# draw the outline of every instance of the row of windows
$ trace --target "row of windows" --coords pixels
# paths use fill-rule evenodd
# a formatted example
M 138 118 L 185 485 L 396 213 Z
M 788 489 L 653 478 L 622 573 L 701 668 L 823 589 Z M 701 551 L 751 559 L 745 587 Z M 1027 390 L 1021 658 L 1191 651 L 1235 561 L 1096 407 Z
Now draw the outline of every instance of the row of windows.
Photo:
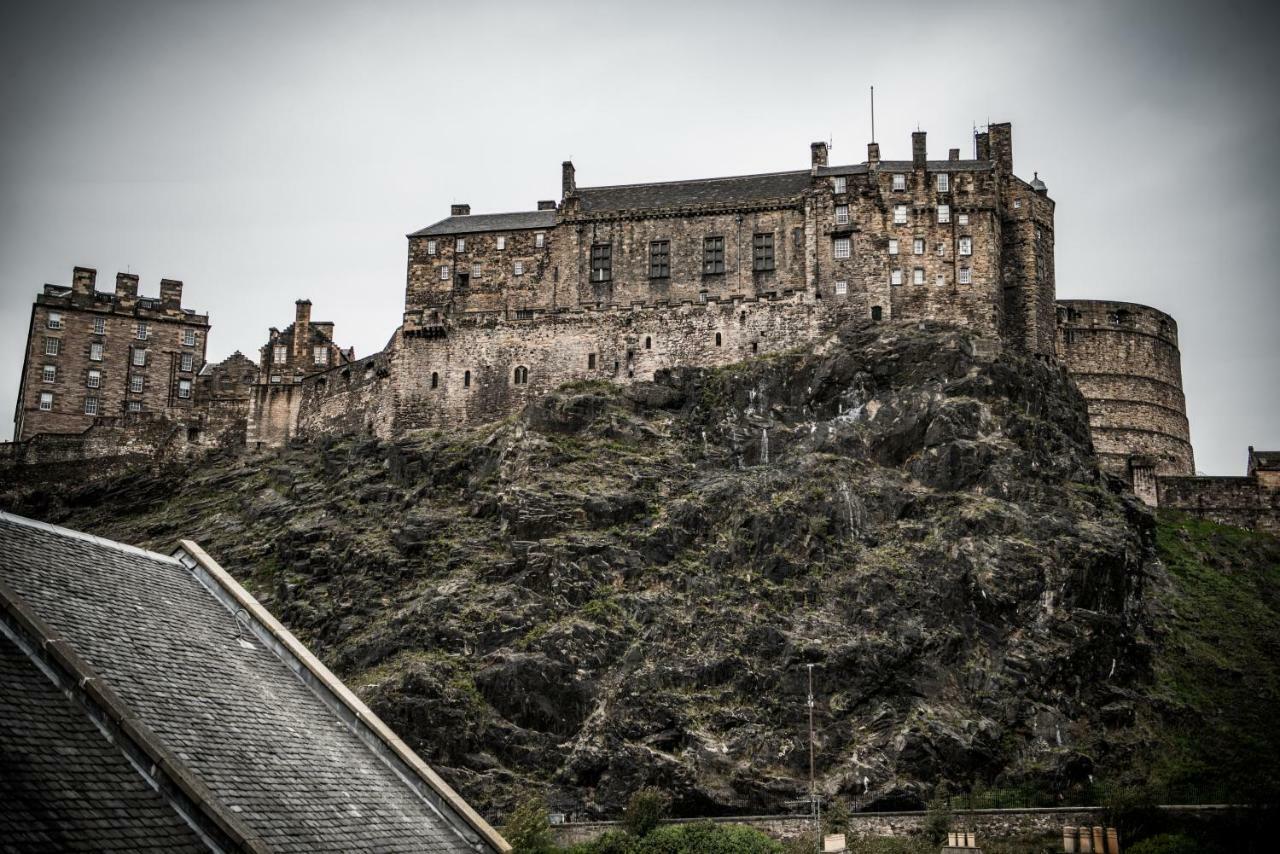
M 467 237 L 455 238 L 454 253 L 463 253 L 467 251 Z M 534 237 L 534 244 L 536 248 L 545 248 L 545 232 L 535 232 Z M 507 249 L 507 237 L 500 235 L 495 238 L 495 248 L 500 251 Z M 436 255 L 438 251 L 438 245 L 436 240 L 427 240 L 427 255 Z
M 38 407 L 40 411 L 52 411 L 54 402 L 54 393 L 50 391 L 40 393 Z M 94 395 L 85 396 L 84 413 L 88 415 L 97 415 L 99 411 L 99 398 Z M 188 380 L 180 380 L 177 393 L 179 398 L 187 399 L 191 397 L 192 391 L 192 383 Z M 141 393 L 143 389 L 143 377 L 133 375 L 130 379 L 130 392 Z M 142 412 L 142 402 L 137 400 L 131 400 L 126 403 L 129 412 Z M 91 377 L 87 384 L 88 388 L 100 388 L 100 377 Z
M 852 238 L 841 237 L 833 239 L 833 258 L 838 259 L 847 259 L 851 257 L 852 247 Z M 958 254 L 962 256 L 972 256 L 972 239 L 966 236 L 958 239 Z M 912 242 L 912 255 L 925 255 L 926 241 L 922 238 L 915 238 Z M 891 238 L 888 242 L 888 254 L 895 257 L 899 254 L 899 239 Z M 938 242 L 936 246 L 936 254 L 940 257 L 945 256 L 947 245 L 943 242 Z
M 148 349 L 143 348 L 132 348 L 130 360 L 132 365 L 141 367 L 147 364 Z M 56 356 L 60 355 L 61 338 L 45 338 L 44 356 Z M 194 372 L 194 353 L 184 353 L 180 354 L 180 371 L 187 372 Z M 104 345 L 99 342 L 91 342 L 89 356 L 90 361 L 103 361 L 104 355 Z
M 775 269 L 775 253 L 774 234 L 770 232 L 752 234 L 752 270 L 758 272 L 767 272 Z M 722 234 L 703 237 L 702 269 L 704 274 L 711 275 L 725 273 L 725 239 Z M 650 279 L 665 279 L 670 277 L 671 267 L 671 252 L 669 239 L 650 241 L 648 263 Z M 591 281 L 603 282 L 612 280 L 612 243 L 596 243 L 591 246 Z
M 950 177 L 948 173 L 937 173 L 935 177 L 935 185 L 937 192 L 950 192 Z M 891 181 L 892 191 L 906 191 L 906 173 L 893 173 Z M 834 176 L 832 183 L 834 193 L 842 194 L 847 192 L 847 176 Z
M 909 224 L 909 206 L 905 204 L 896 204 L 893 210 L 893 223 L 899 225 Z M 937 224 L 947 224 L 951 222 L 950 205 L 937 205 L 936 212 Z M 962 226 L 969 225 L 969 213 L 959 213 L 956 217 L 956 223 Z M 840 214 L 838 205 L 836 218 L 838 224 L 840 221 Z M 844 216 L 847 223 L 847 209 Z
M 470 278 L 477 279 L 482 278 L 483 274 L 483 267 L 481 263 L 477 262 L 471 264 L 470 269 Z M 448 264 L 440 266 L 440 281 L 449 281 L 451 274 L 451 268 Z M 525 271 L 524 261 L 515 261 L 513 264 L 513 274 L 516 276 L 522 276 Z M 464 287 L 468 285 L 468 280 L 465 274 L 459 272 L 459 285 Z
M 196 333 L 194 329 L 185 328 L 180 331 L 179 339 L 181 344 L 185 346 L 196 346 Z M 58 312 L 49 312 L 47 319 L 47 329 L 64 329 L 62 313 Z M 139 340 L 148 340 L 150 331 L 147 321 L 138 321 L 135 326 L 135 337 Z M 104 317 L 94 317 L 92 329 L 94 335 L 106 335 L 106 322 Z
M 313 347 L 313 364 L 320 366 L 327 366 L 329 363 L 329 350 L 328 346 L 318 345 Z M 282 364 L 288 362 L 288 348 L 284 345 L 273 345 L 272 362 L 276 364 Z

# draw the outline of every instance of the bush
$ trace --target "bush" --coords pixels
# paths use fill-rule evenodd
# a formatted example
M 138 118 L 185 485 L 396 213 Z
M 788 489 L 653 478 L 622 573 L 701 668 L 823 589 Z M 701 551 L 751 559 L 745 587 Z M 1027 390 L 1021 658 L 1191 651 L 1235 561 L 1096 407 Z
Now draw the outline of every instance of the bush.
M 596 839 L 589 842 L 577 844 L 564 850 L 564 854 L 635 854 L 637 843 L 635 838 L 624 831 L 608 831 Z
M 502 834 L 512 846 L 513 854 L 552 854 L 555 850 L 549 825 L 546 804 L 542 797 L 534 795 L 524 799 L 510 816 Z
M 723 825 L 710 822 L 700 822 L 689 824 L 664 825 L 653 830 L 636 845 L 634 854 L 782 854 L 783 850 L 781 844 L 758 831 L 741 825 Z
M 622 817 L 622 826 L 637 839 L 644 837 L 656 827 L 669 813 L 672 799 L 670 795 L 655 787 L 644 787 L 634 793 L 629 800 Z
M 1128 848 L 1129 854 L 1199 854 L 1200 848 L 1191 838 L 1179 833 L 1173 834 L 1162 834 L 1145 839 Z

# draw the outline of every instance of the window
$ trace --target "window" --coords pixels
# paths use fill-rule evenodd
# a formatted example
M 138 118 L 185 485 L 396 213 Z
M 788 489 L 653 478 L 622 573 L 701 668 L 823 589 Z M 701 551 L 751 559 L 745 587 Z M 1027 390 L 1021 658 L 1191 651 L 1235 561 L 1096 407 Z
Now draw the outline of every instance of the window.
M 58 356 L 60 349 L 60 339 L 54 338 L 46 338 L 44 353 L 49 356 Z
M 437 254 L 437 245 L 435 240 L 427 240 L 427 254 L 432 256 Z
M 313 363 L 318 366 L 327 366 L 329 363 L 329 350 L 327 346 L 313 346 Z
M 592 353 L 588 355 L 588 369 L 592 370 L 596 368 L 596 354 Z
M 847 191 L 847 178 L 844 176 L 837 176 L 833 178 L 833 193 L 842 194 Z
M 960 225 L 969 225 L 969 214 L 965 213 L 960 213 L 957 217 L 957 223 Z
M 847 294 L 847 281 L 840 280 L 842 281 L 836 281 L 835 286 L 835 294 L 838 296 L 843 296 Z
M 287 360 L 287 347 L 283 345 L 277 345 L 273 347 L 273 353 L 272 362 L 278 364 L 285 363 Z
M 105 318 L 95 317 L 93 320 L 93 333 L 99 335 L 105 334 Z
M 154 302 L 150 299 L 144 298 L 139 300 L 139 307 L 146 309 L 150 309 L 154 307 Z
M 1065 342 L 1070 345 L 1079 342 L 1079 330 L 1067 329 L 1065 332 Z
M 946 252 L 946 244 L 943 242 L 938 242 L 936 245 L 936 253 L 938 257 L 944 257 Z
M 670 278 L 669 240 L 660 240 L 649 242 L 649 277 L 657 279 Z
M 949 192 L 949 175 L 945 173 L 936 175 L 936 190 L 941 193 L 945 192 Z
M 51 411 L 53 403 L 53 392 L 41 392 L 39 400 L 39 410 L 44 411 Z
M 890 280 L 891 285 L 901 285 L 903 282 L 903 273 L 901 269 L 892 269 Z
M 49 312 L 47 319 L 47 327 L 50 329 L 62 329 L 62 315 L 58 312 Z
M 180 357 L 180 370 L 184 372 L 189 372 L 193 370 L 194 356 L 190 353 L 182 353 Z
M 85 398 L 84 407 L 84 413 L 87 415 L 98 415 L 98 398 L 95 396 L 89 396 Z
M 506 246 L 506 242 L 507 238 L 504 236 L 497 236 L 496 239 L 496 249 L 500 251 L 505 250 Z
M 183 330 L 182 344 L 185 346 L 195 346 L 196 342 L 196 335 L 195 330 L 187 328 Z
M 469 288 L 470 275 L 467 273 L 459 271 L 456 275 L 455 280 L 456 287 L 462 289 Z
M 913 284 L 924 284 L 924 269 L 918 267 L 913 269 Z
M 1013 209 L 1021 209 L 1021 200 L 1015 199 L 1013 202 Z
M 147 350 L 143 348 L 135 348 L 132 352 L 132 364 L 135 366 L 141 367 L 146 365 L 147 355 Z
M 278 384 L 282 382 L 282 376 L 278 374 L 274 374 L 270 376 L 270 382 L 273 384 Z
M 913 255 L 924 255 L 924 247 L 925 241 L 921 238 L 915 238 L 913 241 Z
M 537 232 L 534 237 L 535 239 L 535 248 L 544 248 L 545 244 L 545 232 Z
M 514 261 L 513 271 L 514 275 L 519 276 L 523 275 L 524 271 L 524 266 L 522 261 Z
M 892 177 L 892 189 L 895 191 L 904 191 L 906 188 L 905 174 L 901 173 L 895 173 Z
M 442 265 L 440 269 L 440 281 L 449 281 L 451 277 L 451 271 L 449 265 Z
M 148 337 L 148 323 L 139 320 L 136 327 L 135 335 L 138 340 L 146 340 Z
M 837 225 L 846 225 L 849 221 L 849 205 L 837 205 L 835 208 L 835 220 Z
M 141 393 L 144 389 L 144 376 L 139 374 L 135 374 L 130 376 L 130 393 Z
M 127 403 L 127 410 L 130 412 L 137 413 L 142 411 L 142 401 L 132 400 Z
M 940 273 L 935 276 L 935 285 L 940 287 L 945 286 L 946 282 L 945 274 Z
M 888 254 L 895 256 L 899 254 L 899 243 L 898 239 L 889 239 L 888 244 Z
M 471 267 L 471 274 L 472 278 L 480 278 L 482 274 L 482 263 L 474 262 Z
M 938 223 L 943 224 L 950 222 L 950 210 L 949 205 L 943 204 L 938 206 L 937 211 L 937 219 Z
M 602 282 L 611 280 L 611 252 L 612 248 L 610 243 L 600 243 L 591 245 L 591 281 Z
M 528 371 L 527 367 L 521 366 L 517 366 L 514 371 L 514 375 L 513 380 L 515 384 L 520 385 L 527 384 L 528 380 Z
M 644 344 L 644 347 L 646 350 L 651 349 L 652 344 L 651 341 L 651 337 L 646 336 Z
M 712 236 L 704 238 L 704 259 L 703 270 L 704 274 L 716 274 L 723 273 L 725 269 L 724 262 L 724 236 Z
M 722 334 L 718 332 L 715 335 L 715 346 L 718 347 L 722 346 Z
M 894 224 L 905 224 L 907 221 L 907 205 L 895 205 L 894 210 Z
M 180 379 L 178 386 L 178 398 L 190 398 L 192 385 L 191 381 L 186 379 Z
M 101 371 L 94 369 L 89 370 L 87 375 L 86 386 L 90 388 L 99 388 L 101 384 Z
M 56 366 L 50 365 L 44 365 L 42 371 L 42 381 L 46 383 L 52 383 L 56 381 Z
M 972 280 L 972 272 L 970 267 L 960 267 L 958 273 L 958 282 L 961 284 L 971 284 Z
M 468 370 L 464 372 L 464 388 L 469 388 L 471 384 L 471 372 Z
M 753 238 L 753 271 L 769 271 L 774 269 L 774 233 L 756 233 Z
M 850 244 L 851 242 L 849 238 L 836 238 L 834 241 L 834 250 L 833 254 L 836 259 L 848 259 L 850 256 Z
M 455 253 L 462 253 L 466 251 L 466 238 L 455 238 Z
M 99 342 L 92 342 L 90 345 L 90 359 L 94 361 L 103 361 L 103 344 Z
M 871 307 L 871 319 L 874 321 L 878 321 L 882 320 L 882 306 L 876 305 Z
M 959 238 L 959 254 L 962 256 L 968 256 L 972 255 L 972 237 L 964 236 Z
M 430 387 L 433 389 L 438 388 L 439 380 L 439 376 L 438 372 L 433 372 L 431 375 Z

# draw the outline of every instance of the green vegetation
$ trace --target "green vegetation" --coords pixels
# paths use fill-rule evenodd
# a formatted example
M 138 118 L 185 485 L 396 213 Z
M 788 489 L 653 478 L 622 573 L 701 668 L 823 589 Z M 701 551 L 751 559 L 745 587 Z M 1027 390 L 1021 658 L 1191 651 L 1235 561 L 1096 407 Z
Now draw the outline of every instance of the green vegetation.
M 1129 854 L 1199 854 L 1203 850 L 1194 840 L 1183 834 L 1161 834 L 1141 841 L 1128 848 Z
M 540 796 L 532 795 L 524 798 L 511 815 L 504 829 L 504 836 L 511 845 L 514 854 L 553 854 L 557 851 L 551 836 L 546 803 Z
M 653 787 L 645 787 L 632 794 L 623 816 L 622 823 L 625 830 L 636 838 L 643 838 L 657 827 L 660 821 L 669 814 L 672 799 L 668 793 Z

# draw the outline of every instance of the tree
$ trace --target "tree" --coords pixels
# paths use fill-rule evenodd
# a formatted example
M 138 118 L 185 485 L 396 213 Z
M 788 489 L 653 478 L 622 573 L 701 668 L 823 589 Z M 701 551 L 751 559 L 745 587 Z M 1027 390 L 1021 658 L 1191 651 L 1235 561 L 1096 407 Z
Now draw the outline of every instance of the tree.
M 555 851 L 549 824 L 546 804 L 541 796 L 534 794 L 523 799 L 511 815 L 504 830 L 504 836 L 512 846 L 514 854 L 551 854 Z
M 622 824 L 625 829 L 638 839 L 644 837 L 657 826 L 659 822 L 669 814 L 672 799 L 668 793 L 655 787 L 644 787 L 635 792 L 630 798 L 623 815 Z

